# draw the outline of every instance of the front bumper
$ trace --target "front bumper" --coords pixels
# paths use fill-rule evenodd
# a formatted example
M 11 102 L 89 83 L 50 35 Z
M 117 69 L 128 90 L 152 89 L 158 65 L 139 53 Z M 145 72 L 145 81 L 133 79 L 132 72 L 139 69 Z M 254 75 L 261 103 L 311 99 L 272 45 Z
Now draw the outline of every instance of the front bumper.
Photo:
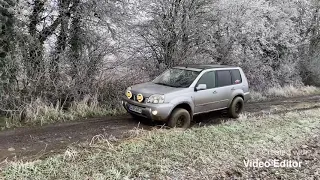
M 132 100 L 127 98 L 128 97 L 123 97 L 122 99 L 122 103 L 123 107 L 127 110 L 127 112 L 138 116 L 153 120 L 154 121 L 167 121 L 170 115 L 173 108 L 173 105 L 169 103 L 159 104 L 141 103 Z M 129 110 L 129 105 L 133 105 L 141 108 L 142 109 L 142 113 L 137 113 L 133 111 Z M 153 111 L 157 111 L 157 113 L 156 115 L 152 114 Z

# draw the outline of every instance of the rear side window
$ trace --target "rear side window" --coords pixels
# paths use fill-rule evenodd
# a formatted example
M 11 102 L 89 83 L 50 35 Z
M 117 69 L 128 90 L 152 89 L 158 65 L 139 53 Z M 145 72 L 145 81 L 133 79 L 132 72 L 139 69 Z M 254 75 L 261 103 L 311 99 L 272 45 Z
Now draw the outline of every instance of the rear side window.
M 229 70 L 220 70 L 222 71 L 217 71 L 217 87 L 219 87 L 228 86 L 233 84 L 232 82 L 232 78 L 231 74 Z
M 199 80 L 197 84 L 197 85 L 201 84 L 205 84 L 207 85 L 207 89 L 211 89 L 215 87 L 215 72 L 213 71 L 209 71 L 211 72 L 208 72 L 202 75 L 202 76 Z
M 237 69 L 233 69 L 235 70 L 231 70 L 232 78 L 232 83 L 234 84 L 238 84 L 242 83 L 242 78 L 239 70 Z

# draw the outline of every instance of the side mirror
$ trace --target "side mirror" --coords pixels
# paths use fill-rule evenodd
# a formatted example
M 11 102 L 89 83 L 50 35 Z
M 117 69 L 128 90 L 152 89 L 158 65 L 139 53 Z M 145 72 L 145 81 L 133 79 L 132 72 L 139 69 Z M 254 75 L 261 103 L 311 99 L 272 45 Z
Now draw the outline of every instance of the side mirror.
M 207 89 L 207 85 L 205 84 L 200 84 L 196 87 L 196 91 L 206 90 Z

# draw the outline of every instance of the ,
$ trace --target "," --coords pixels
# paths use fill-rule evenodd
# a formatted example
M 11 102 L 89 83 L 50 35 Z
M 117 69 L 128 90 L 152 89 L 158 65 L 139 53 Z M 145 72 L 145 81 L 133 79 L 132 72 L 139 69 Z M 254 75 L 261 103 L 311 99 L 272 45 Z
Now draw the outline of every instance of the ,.
M 248 101 L 250 96 L 247 78 L 240 67 L 217 65 L 182 65 L 169 69 L 152 81 L 128 87 L 122 100 L 123 107 L 135 118 L 142 117 L 157 121 L 162 121 L 167 122 L 170 127 L 188 128 L 189 127 L 194 115 L 225 109 L 227 109 L 230 117 L 234 118 L 238 118 L 244 107 L 244 103 Z

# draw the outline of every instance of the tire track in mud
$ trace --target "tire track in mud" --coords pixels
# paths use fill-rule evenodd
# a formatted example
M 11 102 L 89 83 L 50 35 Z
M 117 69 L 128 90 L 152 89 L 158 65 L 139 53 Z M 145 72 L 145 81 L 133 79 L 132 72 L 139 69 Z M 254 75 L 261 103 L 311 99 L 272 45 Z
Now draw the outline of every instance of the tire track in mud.
M 150 122 L 144 121 L 141 123 L 130 118 L 130 116 L 124 115 L 125 116 L 110 117 L 96 118 L 75 122 L 57 124 L 40 127 L 24 128 L 20 128 L 13 130 L 7 130 L 0 133 L 0 166 L 3 161 L 14 159 L 22 159 L 39 158 L 47 156 L 49 154 L 61 152 L 63 150 L 72 143 L 77 143 L 89 141 L 96 135 L 101 134 L 115 138 L 123 138 L 124 133 L 137 127 L 149 130 L 153 129 L 155 124 Z M 320 108 L 316 103 L 320 103 L 320 95 L 312 96 L 288 98 L 277 99 L 265 102 L 247 103 L 244 111 L 254 116 L 266 113 L 277 114 L 285 113 L 291 111 L 302 111 L 310 109 Z M 199 116 L 195 118 L 197 124 L 193 124 L 193 126 L 218 124 L 227 119 L 224 116 L 224 112 L 215 112 L 210 114 L 208 119 L 208 115 Z M 311 107 L 303 108 L 291 109 L 295 106 L 302 103 L 306 103 L 311 104 Z M 281 105 L 282 106 L 281 110 L 272 112 L 272 107 Z

